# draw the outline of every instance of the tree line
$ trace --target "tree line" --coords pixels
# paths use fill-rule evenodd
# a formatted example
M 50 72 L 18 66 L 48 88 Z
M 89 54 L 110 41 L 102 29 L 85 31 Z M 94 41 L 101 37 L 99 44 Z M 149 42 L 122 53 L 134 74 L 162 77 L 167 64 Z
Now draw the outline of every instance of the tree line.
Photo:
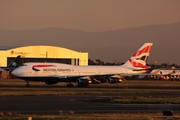
M 105 62 L 99 59 L 95 59 L 95 61 L 91 59 L 88 59 L 88 65 L 121 65 L 125 63 L 123 62 L 116 62 L 118 61 L 110 62 Z M 160 68 L 164 68 L 171 67 L 180 68 L 180 65 L 175 63 L 170 62 L 158 64 L 156 60 L 155 62 L 146 64 L 151 67 Z

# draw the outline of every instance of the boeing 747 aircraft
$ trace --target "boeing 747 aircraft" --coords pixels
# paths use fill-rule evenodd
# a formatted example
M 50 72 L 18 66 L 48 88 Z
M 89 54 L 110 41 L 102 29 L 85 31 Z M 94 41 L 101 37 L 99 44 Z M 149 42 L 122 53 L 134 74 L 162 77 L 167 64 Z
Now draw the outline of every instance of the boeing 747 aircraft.
M 0 67 L 0 71 L 10 71 L 14 69 L 16 67 L 17 67 L 20 57 L 20 55 L 18 56 L 6 67 Z
M 91 77 L 100 76 L 106 76 L 113 78 L 117 78 L 122 75 L 128 74 L 132 74 L 141 73 L 141 69 L 144 73 L 144 70 L 149 68 L 149 66 L 146 66 L 146 62 L 150 53 L 153 43 L 146 43 L 131 57 L 130 57 L 128 61 L 124 64 L 120 66 L 77 66 L 59 63 L 42 63 L 33 62 L 25 63 L 21 66 L 15 69 L 12 73 L 15 77 L 25 80 L 27 82 L 26 86 L 29 86 L 29 81 L 42 81 L 46 83 L 47 84 L 55 84 L 59 82 L 68 82 L 67 87 L 72 86 L 74 85 L 69 82 L 76 82 L 78 86 L 84 85 L 85 86 L 89 84 L 81 84 L 85 81 L 82 80 L 87 80 L 93 78 Z

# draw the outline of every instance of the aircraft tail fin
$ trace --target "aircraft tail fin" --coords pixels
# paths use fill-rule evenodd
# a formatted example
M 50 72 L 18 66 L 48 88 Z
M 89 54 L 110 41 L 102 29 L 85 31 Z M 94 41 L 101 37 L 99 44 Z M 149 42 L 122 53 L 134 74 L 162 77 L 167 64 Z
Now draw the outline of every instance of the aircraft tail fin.
M 148 58 L 150 54 L 150 53 L 153 43 L 144 43 L 144 45 L 141 45 L 143 46 L 139 49 L 138 50 L 130 59 L 129 57 L 129 60 L 124 64 L 122 65 L 125 67 L 133 69 L 146 69 L 150 67 L 146 65 L 147 63 Z

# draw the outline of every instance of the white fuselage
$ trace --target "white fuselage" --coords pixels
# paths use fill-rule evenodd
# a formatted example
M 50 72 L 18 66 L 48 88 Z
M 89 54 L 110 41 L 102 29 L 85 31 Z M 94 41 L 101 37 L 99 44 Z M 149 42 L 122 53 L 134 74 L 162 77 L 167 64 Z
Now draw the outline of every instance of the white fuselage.
M 77 76 L 91 76 L 106 75 L 123 74 L 127 74 L 134 73 L 136 72 L 131 70 L 131 69 L 121 66 L 74 66 L 66 64 L 56 63 L 25 63 L 24 65 L 19 67 L 12 72 L 13 75 L 17 77 L 50 77 L 67 78 L 67 77 L 69 78 Z M 32 69 L 35 68 L 35 70 Z

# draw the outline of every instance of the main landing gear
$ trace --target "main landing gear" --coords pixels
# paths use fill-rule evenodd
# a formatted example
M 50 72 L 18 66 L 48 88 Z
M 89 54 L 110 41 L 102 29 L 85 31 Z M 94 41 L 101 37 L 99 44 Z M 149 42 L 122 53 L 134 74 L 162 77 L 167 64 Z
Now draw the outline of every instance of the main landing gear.
M 66 86 L 67 87 L 74 87 L 74 85 L 70 82 L 68 82 Z
M 29 87 L 30 85 L 28 79 L 26 82 L 26 87 Z

